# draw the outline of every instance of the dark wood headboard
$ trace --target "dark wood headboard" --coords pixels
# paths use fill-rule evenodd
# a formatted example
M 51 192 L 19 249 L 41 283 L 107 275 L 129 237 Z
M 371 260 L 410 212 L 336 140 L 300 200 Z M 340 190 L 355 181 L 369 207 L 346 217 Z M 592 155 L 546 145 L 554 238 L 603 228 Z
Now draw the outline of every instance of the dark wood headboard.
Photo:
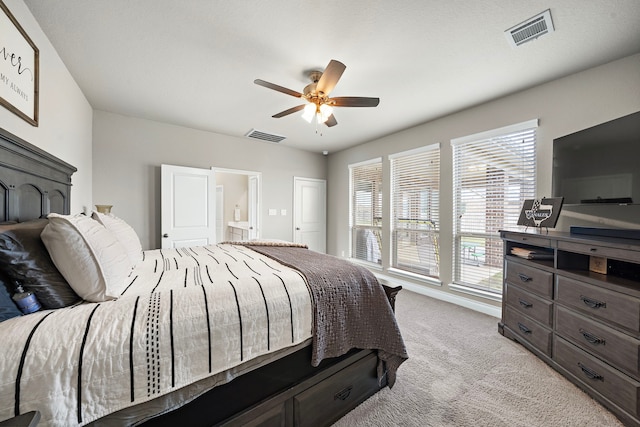
M 0 128 L 0 222 L 9 221 L 16 221 L 20 222 L 43 217 L 52 212 L 64 214 L 70 214 L 70 204 L 71 175 L 78 170 L 75 167 L 10 133 Z

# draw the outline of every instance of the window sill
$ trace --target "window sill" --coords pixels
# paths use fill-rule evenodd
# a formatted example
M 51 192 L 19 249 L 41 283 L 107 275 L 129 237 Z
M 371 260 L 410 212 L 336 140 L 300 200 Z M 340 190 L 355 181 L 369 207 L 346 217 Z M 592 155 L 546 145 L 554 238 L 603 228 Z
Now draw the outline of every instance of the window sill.
M 448 286 L 451 290 L 466 294 L 486 299 L 493 301 L 502 302 L 502 295 L 492 292 L 485 291 L 468 286 L 452 283 Z
M 358 259 L 356 258 L 346 258 L 352 263 L 360 265 L 370 270 L 383 271 L 383 269 L 382 265 L 375 263 Z
M 431 285 L 442 286 L 442 282 L 440 280 L 426 276 L 394 268 L 388 268 L 387 273 L 397 276 L 413 280 L 421 283 L 425 283 Z
M 425 281 L 423 276 L 420 280 L 410 280 L 403 278 L 404 274 L 387 274 L 390 272 L 386 271 L 383 273 L 373 272 L 381 283 L 394 287 L 400 285 L 405 289 L 426 296 L 454 304 L 501 319 L 501 307 L 488 300 L 481 301 L 467 297 L 459 293 L 451 291 L 442 287 L 442 282 L 433 279 L 429 282 Z

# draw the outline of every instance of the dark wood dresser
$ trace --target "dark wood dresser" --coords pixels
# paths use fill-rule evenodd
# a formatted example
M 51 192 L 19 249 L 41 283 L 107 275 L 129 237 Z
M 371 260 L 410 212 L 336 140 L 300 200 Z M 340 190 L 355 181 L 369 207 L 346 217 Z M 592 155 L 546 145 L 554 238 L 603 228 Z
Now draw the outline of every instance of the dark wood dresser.
M 640 240 L 582 235 L 554 232 L 529 233 L 501 231 L 504 247 L 503 304 L 499 332 L 509 338 L 516 340 L 614 413 L 625 425 L 640 426 Z

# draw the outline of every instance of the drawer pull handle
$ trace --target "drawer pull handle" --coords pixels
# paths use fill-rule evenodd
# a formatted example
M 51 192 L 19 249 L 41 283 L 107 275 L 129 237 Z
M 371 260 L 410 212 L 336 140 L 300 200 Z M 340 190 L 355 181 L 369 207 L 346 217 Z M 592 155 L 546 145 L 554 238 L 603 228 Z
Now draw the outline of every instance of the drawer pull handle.
M 580 327 L 579 331 L 587 341 L 593 344 L 600 345 L 600 344 L 605 345 L 606 341 L 605 340 L 600 338 L 581 328 Z
M 578 362 L 578 365 L 586 376 L 590 378 L 590 379 L 599 380 L 603 381 L 605 379 L 603 377 L 593 370 L 583 365 L 582 363 Z
M 342 401 L 346 400 L 349 396 L 352 390 L 353 386 L 349 386 L 344 389 L 338 392 L 334 395 L 334 400 L 342 400 Z
M 523 324 L 519 322 L 518 321 L 518 326 L 520 330 L 524 333 L 528 334 L 532 333 L 532 332 L 528 327 Z
M 528 282 L 532 280 L 532 278 L 522 273 L 519 273 L 518 275 L 522 282 Z
M 586 305 L 592 308 L 596 309 L 602 307 L 602 308 L 606 308 L 606 302 L 604 302 L 592 299 L 588 297 L 581 295 L 580 298 L 584 303 Z
M 529 308 L 533 306 L 533 304 L 526 301 L 522 299 L 519 299 L 519 304 L 523 306 L 525 308 Z

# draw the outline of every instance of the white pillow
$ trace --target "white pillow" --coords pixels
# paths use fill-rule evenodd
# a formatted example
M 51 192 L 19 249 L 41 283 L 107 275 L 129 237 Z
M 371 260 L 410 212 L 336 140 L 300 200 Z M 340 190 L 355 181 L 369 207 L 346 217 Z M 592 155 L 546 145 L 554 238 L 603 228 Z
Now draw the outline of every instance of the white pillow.
M 113 234 L 98 222 L 85 215 L 61 215 L 53 213 L 48 215 L 49 223 L 41 233 L 41 238 L 57 268 L 77 294 L 85 300 L 93 302 L 99 302 L 117 298 L 126 286 L 126 278 L 132 267 L 125 250 Z
M 95 211 L 92 214 L 92 218 L 97 221 L 113 233 L 119 242 L 125 247 L 127 255 L 134 266 L 142 260 L 142 247 L 138 236 L 134 229 L 122 219 L 112 214 L 105 214 Z

